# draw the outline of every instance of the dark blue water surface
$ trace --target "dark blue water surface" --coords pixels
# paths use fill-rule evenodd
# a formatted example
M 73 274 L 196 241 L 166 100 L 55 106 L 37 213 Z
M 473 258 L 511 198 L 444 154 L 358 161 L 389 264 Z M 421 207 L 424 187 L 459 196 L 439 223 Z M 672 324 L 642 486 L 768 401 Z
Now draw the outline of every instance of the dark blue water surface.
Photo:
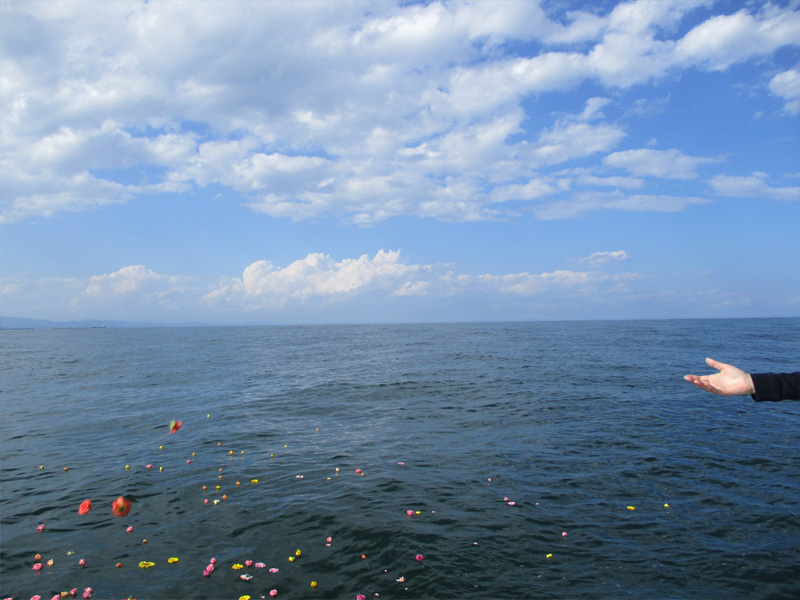
M 791 598 L 800 593 L 800 402 L 755 403 L 749 398 L 719 398 L 683 382 L 684 373 L 708 373 L 706 355 L 755 372 L 797 370 L 800 362 L 800 319 L 751 319 L 544 323 L 38 330 L 0 332 L 0 434 L 2 441 L 0 597 L 49 599 L 60 591 L 92 587 L 96 598 L 213 599 L 260 598 L 277 589 L 277 599 L 380 598 Z M 134 506 L 127 517 L 113 517 L 109 504 L 123 494 Z M 95 504 L 87 515 L 76 512 L 87 497 Z M 172 418 L 184 421 L 177 434 L 167 433 Z M 217 569 L 206 579 L 202 571 L 214 556 Z M 233 569 L 249 560 L 266 564 Z M 37 552 L 44 568 L 33 571 Z

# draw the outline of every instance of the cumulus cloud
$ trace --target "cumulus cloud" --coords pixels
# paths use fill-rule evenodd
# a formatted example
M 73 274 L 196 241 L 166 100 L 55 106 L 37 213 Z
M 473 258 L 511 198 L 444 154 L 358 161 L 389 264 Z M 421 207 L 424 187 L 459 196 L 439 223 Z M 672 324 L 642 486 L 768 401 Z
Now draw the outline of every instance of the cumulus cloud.
M 134 200 L 141 195 L 219 185 L 234 191 L 246 206 L 271 216 L 303 219 L 329 214 L 362 224 L 407 214 L 457 222 L 514 216 L 498 204 L 510 199 L 532 200 L 551 193 L 547 170 L 612 152 L 628 134 L 622 126 L 602 114 L 611 101 L 595 97 L 574 114 L 540 115 L 529 100 L 591 84 L 608 96 L 635 85 L 654 84 L 687 68 L 718 70 L 798 43 L 799 11 L 768 5 L 702 20 L 680 38 L 681 25 L 703 1 L 639 0 L 617 4 L 607 13 L 570 10 L 556 15 L 553 8 L 537 2 L 489 3 L 304 2 L 302 12 L 288 2 L 148 2 L 121 0 L 103 3 L 4 2 L 0 7 L 4 28 L 0 82 L 5 152 L 0 157 L 0 217 L 4 222 Z M 627 169 L 636 176 L 692 178 L 706 159 L 687 156 L 677 150 L 654 154 L 632 150 L 610 155 L 606 164 Z M 797 114 L 796 69 L 774 76 L 769 91 L 785 100 L 787 112 Z M 537 48 L 530 52 L 506 52 L 508 46 Z M 585 178 L 582 185 L 610 184 Z

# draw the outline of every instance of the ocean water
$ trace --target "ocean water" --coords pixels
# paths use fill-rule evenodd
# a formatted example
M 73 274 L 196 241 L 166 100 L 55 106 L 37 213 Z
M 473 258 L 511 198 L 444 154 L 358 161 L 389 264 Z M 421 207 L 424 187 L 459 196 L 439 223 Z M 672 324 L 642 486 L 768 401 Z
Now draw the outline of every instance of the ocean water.
M 764 403 L 707 395 L 681 379 L 685 373 L 707 373 L 706 355 L 755 372 L 797 370 L 800 359 L 800 319 L 588 322 L 276 327 L 230 327 L 0 331 L 0 484 L 0 597 L 49 599 L 63 590 L 92 588 L 96 598 L 193 599 L 275 598 L 349 599 L 578 598 L 792 598 L 800 596 L 800 402 Z M 121 494 L 133 501 L 128 517 L 113 517 L 109 504 Z M 77 514 L 78 505 L 88 497 L 95 505 L 87 515 Z M 217 568 L 207 579 L 202 573 L 213 556 Z M 168 424 L 181 419 L 183 428 L 170 436 Z

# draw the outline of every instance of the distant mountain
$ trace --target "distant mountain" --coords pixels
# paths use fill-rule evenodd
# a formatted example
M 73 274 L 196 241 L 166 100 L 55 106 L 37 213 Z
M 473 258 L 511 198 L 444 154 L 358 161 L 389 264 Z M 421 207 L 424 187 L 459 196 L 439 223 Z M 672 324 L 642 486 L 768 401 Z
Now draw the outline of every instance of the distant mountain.
M 66 328 L 83 328 L 102 327 L 117 328 L 140 327 L 151 327 L 155 325 L 147 323 L 99 320 L 61 321 L 54 321 L 13 317 L 0 316 L 0 329 L 43 329 Z

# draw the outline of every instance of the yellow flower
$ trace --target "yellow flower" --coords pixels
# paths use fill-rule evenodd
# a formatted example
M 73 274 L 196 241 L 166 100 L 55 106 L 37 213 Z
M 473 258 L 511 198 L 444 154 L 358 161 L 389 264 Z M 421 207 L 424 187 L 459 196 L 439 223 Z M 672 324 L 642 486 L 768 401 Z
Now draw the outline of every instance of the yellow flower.
M 251 596 L 247 595 L 242 595 L 244 596 L 240 596 L 239 600 L 251 600 Z
M 172 557 L 168 558 L 167 562 L 171 564 L 177 562 L 178 562 L 179 559 L 176 557 Z
M 295 555 L 299 557 L 301 554 L 301 550 L 297 549 L 299 550 L 296 550 Z
M 552 553 L 548 553 L 546 556 L 547 559 L 551 559 L 553 556 L 553 554 Z
M 631 511 L 634 511 L 635 509 L 635 507 L 633 506 L 627 506 L 627 509 Z
M 235 570 L 239 570 L 243 568 L 243 565 L 238 563 L 234 564 L 233 564 L 232 568 Z
M 154 566 L 156 564 L 153 562 L 146 561 L 142 561 L 139 563 L 139 567 L 144 569 L 149 568 Z
M 312 581 L 310 584 L 310 587 L 313 588 L 317 587 L 317 583 L 316 581 Z
M 259 483 L 259 480 L 257 479 L 253 479 L 252 478 L 251 483 L 255 484 Z
M 290 562 L 294 562 L 295 558 L 294 556 L 290 556 L 289 558 L 288 556 L 288 561 Z

